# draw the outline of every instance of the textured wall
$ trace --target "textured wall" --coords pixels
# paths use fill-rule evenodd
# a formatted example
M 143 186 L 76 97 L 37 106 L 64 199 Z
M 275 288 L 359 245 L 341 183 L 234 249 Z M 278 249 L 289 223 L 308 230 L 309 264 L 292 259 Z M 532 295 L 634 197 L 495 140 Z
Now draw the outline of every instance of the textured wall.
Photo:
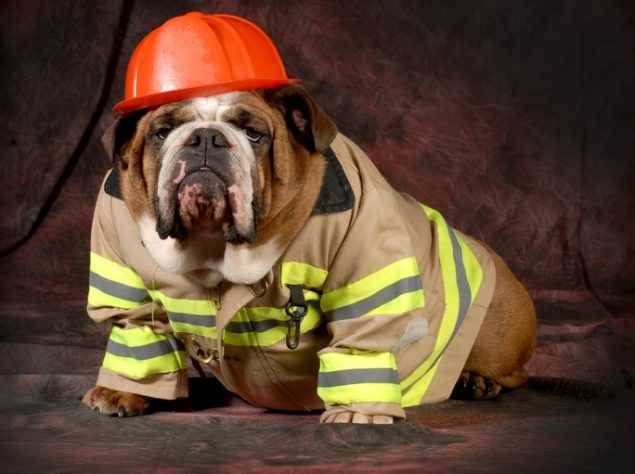
M 98 145 L 100 136 L 115 117 L 110 110 L 122 95 L 126 62 L 138 40 L 168 17 L 192 10 L 235 13 L 260 24 L 278 44 L 291 76 L 299 77 L 345 133 L 363 147 L 394 186 L 441 210 L 453 225 L 490 243 L 506 260 L 536 297 L 542 322 L 540 348 L 531 370 L 572 375 L 610 375 L 633 366 L 635 270 L 635 185 L 634 82 L 635 10 L 630 1 L 402 2 L 114 1 L 88 2 L 8 1 L 0 8 L 2 76 L 0 138 L 0 194 L 4 212 L 0 224 L 0 316 L 0 373 L 93 373 L 100 361 L 104 330 L 92 324 L 84 314 L 89 230 L 92 208 L 100 181 L 110 164 Z

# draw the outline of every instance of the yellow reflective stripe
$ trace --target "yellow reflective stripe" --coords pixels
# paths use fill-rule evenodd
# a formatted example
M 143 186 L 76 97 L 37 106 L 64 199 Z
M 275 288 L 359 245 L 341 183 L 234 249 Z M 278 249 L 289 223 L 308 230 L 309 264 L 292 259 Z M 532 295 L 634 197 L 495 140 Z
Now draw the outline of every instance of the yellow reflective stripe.
M 111 330 L 110 339 L 116 342 L 130 347 L 141 346 L 165 340 L 167 336 L 162 334 L 156 334 L 150 327 L 146 326 L 138 327 L 139 328 L 124 329 L 118 326 L 113 326 Z
M 327 372 L 348 369 L 385 368 L 397 369 L 394 353 L 388 352 L 381 352 L 365 351 L 349 349 L 345 352 L 326 352 L 319 354 L 320 364 L 320 372 Z
M 322 297 L 321 304 L 323 310 L 328 311 L 355 303 L 365 298 L 402 279 L 412 276 L 419 275 L 419 271 L 416 258 L 412 257 L 408 257 L 395 262 L 355 282 L 324 294 Z
M 387 352 L 373 352 L 350 349 L 346 352 L 326 352 L 319 355 L 320 365 L 317 393 L 324 402 L 330 405 L 373 402 L 378 403 L 401 403 L 401 394 L 395 357 L 393 353 Z
M 237 313 L 236 317 L 231 320 L 234 321 L 240 321 L 244 322 L 249 321 L 264 321 L 272 319 L 286 322 L 289 318 L 284 309 L 271 307 L 244 307 Z
M 285 340 L 288 332 L 287 322 L 290 318 L 283 309 L 264 307 L 247 307 L 240 310 L 232 320 L 224 332 L 223 339 L 225 344 L 241 346 L 271 346 L 281 341 Z M 321 324 L 321 314 L 315 304 L 309 303 L 307 307 L 308 311 L 301 323 L 301 333 L 304 334 L 314 329 Z M 249 327 L 251 321 L 253 324 L 253 328 L 257 330 L 250 330 L 243 332 L 235 332 L 231 331 L 232 325 Z M 262 330 L 258 330 L 259 323 L 264 323 L 269 322 L 275 326 Z
M 392 300 L 378 307 L 366 314 L 366 316 L 371 316 L 383 314 L 384 315 L 395 315 L 414 310 L 415 309 L 424 307 L 425 301 L 422 289 L 403 294 Z
M 108 353 L 106 353 L 102 364 L 104 368 L 131 378 L 140 379 L 156 374 L 174 372 L 187 368 L 187 359 L 184 352 L 179 351 L 170 354 L 166 354 L 155 358 L 141 361 Z
M 153 374 L 172 372 L 187 368 L 187 361 L 185 353 L 180 349 L 180 343 L 171 335 L 156 334 L 147 326 L 129 329 L 123 329 L 117 326 L 113 326 L 103 363 L 103 367 L 131 378 L 143 378 Z
M 305 289 L 304 291 L 305 301 L 308 302 L 315 301 L 319 302 L 321 298 L 321 297 L 320 293 L 313 291 Z
M 127 309 L 138 307 L 147 303 L 148 296 L 142 279 L 134 270 L 110 260 L 91 251 L 90 256 L 90 275 L 89 282 L 88 305 L 96 307 L 115 307 Z
M 444 291 L 445 307 L 439 331 L 433 352 L 416 370 L 401 382 L 402 391 L 410 388 L 404 395 L 402 399 L 402 406 L 413 406 L 418 404 L 427 389 L 428 384 L 419 384 L 412 386 L 414 382 L 421 378 L 439 358 L 441 353 L 445 348 L 453 331 L 458 315 L 458 287 L 456 281 L 456 272 L 448 228 L 444 218 L 437 211 L 422 205 L 429 219 L 437 224 L 438 246 Z
M 170 297 L 157 290 L 148 290 L 153 300 L 160 302 L 163 307 L 167 311 L 171 326 L 175 332 L 192 334 L 217 339 L 216 319 L 215 318 L 217 311 L 215 303 L 211 300 L 207 299 L 196 299 L 176 298 Z
M 306 288 L 321 289 L 323 286 L 329 273 L 325 270 L 305 263 L 292 261 L 290 262 L 285 262 L 282 264 L 281 277 L 281 282 L 283 286 L 290 285 L 301 285 Z
M 317 392 L 318 396 L 326 403 L 330 405 L 335 405 L 359 403 L 400 403 L 401 397 L 401 392 L 398 384 L 366 383 L 359 384 L 333 387 L 318 387 Z
M 88 293 L 88 305 L 95 307 L 110 307 L 128 309 L 135 308 L 147 303 L 131 301 L 115 297 L 104 292 L 90 285 Z
M 444 291 L 445 305 L 443 317 L 432 354 L 417 368 L 400 383 L 403 393 L 402 406 L 406 407 L 418 405 L 424 396 L 436 372 L 444 351 L 458 328 L 456 323 L 459 318 L 460 295 L 459 282 L 457 278 L 457 265 L 459 265 L 466 278 L 470 293 L 468 302 L 463 302 L 464 305 L 473 301 L 482 281 L 482 270 L 474 255 L 457 232 L 450 229 L 445 220 L 439 212 L 426 206 L 421 205 L 429 219 L 437 225 L 438 245 Z M 454 253 L 452 239 L 452 232 L 456 238 L 461 255 L 461 259 Z
M 129 286 L 141 289 L 145 289 L 144 283 L 140 276 L 135 271 L 128 267 L 119 264 L 106 258 L 101 256 L 94 252 L 90 252 L 90 271 L 95 273 L 107 279 Z
M 205 316 L 216 315 L 216 307 L 214 302 L 208 299 L 192 299 L 172 298 L 157 290 L 147 290 L 155 301 L 159 301 L 167 311 L 199 315 Z
M 432 367 L 427 369 L 427 370 L 421 378 L 413 383 L 409 390 L 402 394 L 402 399 L 401 404 L 403 408 L 420 405 L 422 399 L 429 387 L 436 374 L 437 370 L 442 359 L 440 356 L 434 363 Z
M 461 233 L 455 230 L 455 233 L 462 251 L 463 260 L 466 274 L 471 293 L 471 302 L 473 302 L 477 294 L 483 279 L 483 271 L 476 257 L 469 246 L 465 242 Z
M 213 339 L 217 339 L 218 332 L 216 327 L 210 327 L 199 325 L 174 321 L 173 319 L 170 319 L 170 325 L 175 333 L 184 333 L 202 336 L 207 337 Z

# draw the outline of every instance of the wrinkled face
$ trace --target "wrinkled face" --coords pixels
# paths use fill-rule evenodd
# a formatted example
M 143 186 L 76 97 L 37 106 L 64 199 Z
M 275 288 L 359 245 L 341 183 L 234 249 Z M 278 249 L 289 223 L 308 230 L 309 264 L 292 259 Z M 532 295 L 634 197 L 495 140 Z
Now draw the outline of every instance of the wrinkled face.
M 273 133 L 271 112 L 266 103 L 255 94 L 243 93 L 232 93 L 212 97 L 202 98 L 166 105 L 153 112 L 147 127 L 146 146 L 150 148 L 154 159 L 159 162 L 155 208 L 157 219 L 157 232 L 161 238 L 171 237 L 183 239 L 193 232 L 222 232 L 226 240 L 232 243 L 253 242 L 256 237 L 256 228 L 261 198 L 260 190 L 269 152 Z
M 149 111 L 133 113 L 119 120 L 105 137 L 106 146 L 118 161 L 122 194 L 133 217 L 139 225 L 145 245 L 157 262 L 170 271 L 183 271 L 200 268 L 202 262 L 227 258 L 226 246 L 258 246 L 271 241 L 274 233 L 292 233 L 285 226 L 296 225 L 299 214 L 292 208 L 300 206 L 310 214 L 312 204 L 302 200 L 316 198 L 320 185 L 323 160 L 321 154 L 337 133 L 335 126 L 303 89 L 293 85 L 272 91 L 236 92 L 170 103 Z M 211 254 L 209 248 L 219 249 Z M 205 263 L 206 269 L 215 265 Z

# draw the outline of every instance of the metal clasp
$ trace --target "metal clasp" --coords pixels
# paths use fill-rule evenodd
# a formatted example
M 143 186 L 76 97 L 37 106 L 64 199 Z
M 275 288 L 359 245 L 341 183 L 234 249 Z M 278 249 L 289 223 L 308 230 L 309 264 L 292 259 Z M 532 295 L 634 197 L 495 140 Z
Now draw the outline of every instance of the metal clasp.
M 181 339 L 185 345 L 186 351 L 191 358 L 205 364 L 209 364 L 212 360 L 217 361 L 219 360 L 219 354 L 218 350 L 214 349 L 205 349 L 200 346 L 198 342 L 193 339 L 192 335 L 182 335 Z
M 292 350 L 296 349 L 299 345 L 301 333 L 301 324 L 302 320 L 307 313 L 307 308 L 302 285 L 288 285 L 291 293 L 289 301 L 285 307 L 285 311 L 290 318 L 287 323 L 288 329 L 286 340 L 287 347 Z

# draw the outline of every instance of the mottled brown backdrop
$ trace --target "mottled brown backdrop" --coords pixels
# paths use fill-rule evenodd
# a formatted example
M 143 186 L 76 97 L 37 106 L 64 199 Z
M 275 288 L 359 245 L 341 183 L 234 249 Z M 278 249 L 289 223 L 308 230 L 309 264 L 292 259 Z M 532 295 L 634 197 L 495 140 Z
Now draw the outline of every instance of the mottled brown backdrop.
M 110 108 L 121 98 L 126 64 L 135 45 L 148 32 L 169 17 L 192 10 L 235 13 L 258 23 L 277 43 L 291 76 L 299 77 L 344 132 L 363 147 L 394 186 L 441 210 L 453 225 L 492 244 L 528 287 L 537 301 L 541 325 L 539 350 L 530 368 L 533 373 L 619 381 L 635 368 L 635 191 L 635 10 L 631 1 L 338 1 L 217 1 L 10 1 L 1 6 L 0 184 L 0 373 L 13 385 L 34 383 L 53 373 L 85 385 L 99 367 L 105 342 L 104 331 L 89 321 L 84 311 L 88 271 L 89 226 L 98 186 L 110 164 L 98 141 L 115 116 Z

